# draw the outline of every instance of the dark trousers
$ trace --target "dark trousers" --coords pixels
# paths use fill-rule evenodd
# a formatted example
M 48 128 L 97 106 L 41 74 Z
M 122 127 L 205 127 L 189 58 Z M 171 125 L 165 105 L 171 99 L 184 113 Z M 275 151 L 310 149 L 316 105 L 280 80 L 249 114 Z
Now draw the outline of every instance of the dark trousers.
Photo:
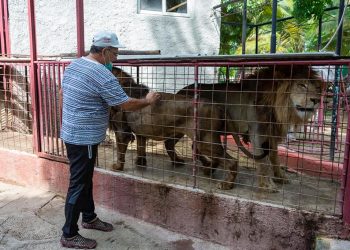
M 70 166 L 70 181 L 65 204 L 65 216 L 66 220 L 62 229 L 64 237 L 72 237 L 77 235 L 79 229 L 77 224 L 81 211 L 82 213 L 82 219 L 84 222 L 88 222 L 92 220 L 96 217 L 93 196 L 93 183 L 92 181 L 97 151 L 97 145 L 86 146 L 65 143 Z

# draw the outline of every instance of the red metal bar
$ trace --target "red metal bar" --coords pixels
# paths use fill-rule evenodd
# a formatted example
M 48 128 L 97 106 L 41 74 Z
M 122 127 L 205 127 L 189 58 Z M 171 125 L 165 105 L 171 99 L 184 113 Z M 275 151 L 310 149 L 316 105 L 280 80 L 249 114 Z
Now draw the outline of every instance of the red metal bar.
M 343 220 L 346 224 L 350 224 L 350 173 L 349 169 L 350 163 L 350 156 L 349 158 L 350 150 L 350 117 L 349 115 L 348 120 L 347 133 L 345 145 L 344 160 L 343 169 L 344 173 L 343 184 L 343 195 L 344 201 L 342 210 L 343 216 Z
M 45 153 L 39 152 L 38 155 L 40 157 L 48 159 L 55 161 L 61 162 L 68 163 L 68 159 L 65 157 L 58 156 L 52 155 Z
M 2 0 L 0 3 L 0 14 L 1 18 L 0 23 L 0 34 L 1 50 L 1 54 L 4 56 L 6 56 L 10 54 L 10 44 L 9 33 L 8 14 L 8 1 L 6 0 Z
M 192 172 L 193 176 L 193 187 L 195 188 L 197 185 L 196 180 L 197 182 L 197 163 L 196 165 L 197 159 L 197 135 L 199 131 L 198 130 L 198 73 L 199 75 L 198 69 L 198 65 L 195 65 L 194 72 L 194 81 L 195 85 L 194 92 L 193 105 L 194 111 L 194 115 L 193 120 L 194 118 L 194 122 L 193 145 L 193 150 L 192 154 L 193 160 L 193 168 Z
M 8 87 L 8 83 L 6 75 L 6 73 L 10 67 L 8 64 L 4 64 L 3 67 L 3 73 L 2 77 L 4 92 L 4 100 L 5 116 L 6 126 L 9 126 L 8 120 L 8 109 L 9 111 L 8 104 L 8 91 L 9 91 Z
M 315 66 L 336 65 L 343 65 L 349 63 L 349 59 L 337 60 L 331 60 L 327 59 L 321 60 L 263 60 L 246 60 L 232 59 L 234 60 L 227 59 L 226 61 L 222 59 L 213 60 L 197 59 L 179 59 L 175 58 L 173 59 L 164 59 L 144 60 L 140 61 L 139 59 L 119 59 L 115 63 L 116 65 L 133 66 L 141 65 L 144 66 L 193 66 L 194 64 L 198 64 L 198 66 L 215 66 L 220 67 L 233 66 L 237 66 L 241 67 L 242 65 L 247 66 L 262 66 L 285 65 L 289 65 L 293 64 L 298 65 L 311 65 Z
M 5 43 L 6 47 L 5 49 L 6 55 L 10 55 L 11 53 L 10 38 L 9 33 L 8 8 L 8 0 L 3 0 L 3 15 L 4 21 L 3 19 L 4 24 L 4 28 L 5 34 L 4 33 L 5 39 Z
M 42 82 L 43 76 L 42 78 L 41 70 L 42 66 L 38 64 L 37 69 L 37 77 L 38 81 L 37 88 L 38 93 L 40 93 L 40 98 L 38 98 L 38 106 L 37 104 L 38 109 L 37 111 L 40 121 L 44 121 L 43 115 L 42 114 L 43 110 L 43 106 L 42 90 Z M 41 151 L 45 151 L 45 143 L 43 139 L 45 137 L 41 136 L 44 135 L 43 122 L 40 122 L 39 127 L 39 131 L 40 139 L 39 144 L 40 142 Z
M 4 19 L 5 21 L 4 14 L 4 1 L 1 1 L 0 4 L 0 14 L 1 18 L 0 23 L 0 36 L 1 50 L 1 54 L 4 55 L 6 54 L 5 37 L 4 35 L 5 33 L 5 28 Z
M 181 60 L 174 58 L 175 59 L 160 60 L 151 60 L 129 59 L 119 59 L 113 64 L 121 66 L 133 66 L 131 67 L 140 66 L 187 66 L 192 67 L 195 63 L 199 66 L 213 66 L 222 67 L 231 66 L 242 67 L 242 65 L 247 66 L 258 66 L 288 65 L 294 64 L 297 65 L 311 65 L 315 66 L 336 65 L 344 65 L 349 63 L 350 59 L 336 60 L 304 60 L 276 61 L 257 61 L 259 60 L 251 61 L 231 61 L 213 60 L 206 62 L 200 60 L 202 59 L 192 60 Z M 57 62 L 48 60 L 47 62 Z
M 58 64 L 58 91 L 60 91 L 61 87 L 61 68 L 62 66 L 62 71 L 63 73 L 66 65 L 67 64 Z M 59 116 L 59 120 L 60 124 L 59 131 L 61 131 L 62 117 L 62 112 L 61 107 L 59 102 L 59 110 L 58 108 Z M 62 156 L 65 156 L 65 152 L 63 142 L 64 141 L 60 140 L 60 147 L 62 154 Z M 60 95 L 59 98 L 61 98 Z
M 60 136 L 58 133 L 59 130 L 57 125 L 58 123 L 58 118 L 57 120 L 58 115 L 59 103 L 59 98 L 57 98 L 58 94 L 58 86 L 56 74 L 56 67 L 58 67 L 58 65 L 57 64 L 53 64 L 53 70 L 52 74 L 53 84 L 53 109 L 54 115 L 53 113 L 54 120 L 53 118 L 54 127 L 54 131 L 53 129 L 54 134 L 53 139 L 55 143 L 56 149 L 56 154 L 59 155 L 59 145 L 58 143 Z
M 343 204 L 342 211 L 343 219 L 344 223 L 349 224 L 350 224 L 350 173 L 349 169 L 350 165 L 350 115 L 348 115 L 347 132 L 346 136 L 345 149 L 344 155 L 343 172 L 344 173 L 342 185 L 343 197 Z M 350 69 L 350 62 L 348 66 Z
M 8 78 L 9 100 L 8 106 L 12 116 L 13 116 L 15 111 L 14 110 L 14 99 L 13 92 L 14 90 L 13 85 L 13 81 L 12 76 L 14 72 L 13 67 L 14 69 L 14 65 L 10 65 L 12 66 L 7 69 L 9 70 L 8 73 L 9 73 L 7 77 L 9 77 Z M 14 125 L 13 121 L 14 123 L 13 117 L 11 117 L 11 120 L 9 126 L 11 127 L 15 126 Z
M 80 57 L 84 55 L 85 54 L 84 35 L 84 5 L 83 0 L 76 0 L 76 13 L 77 31 L 77 56 Z
M 58 106 L 58 101 L 57 99 L 58 91 L 61 87 L 62 73 L 66 67 L 71 62 L 43 61 L 36 61 L 37 67 L 37 77 L 38 81 L 37 88 L 40 98 L 38 99 L 39 115 L 40 119 L 41 151 L 38 155 L 45 158 L 53 159 L 49 157 L 54 155 L 60 158 L 65 158 L 65 152 L 63 142 L 59 138 L 59 132 L 62 114 Z
M 53 128 L 54 124 L 53 119 L 53 106 L 54 100 L 53 102 L 52 87 L 52 76 L 51 72 L 52 64 L 48 64 L 47 67 L 46 83 L 47 99 L 47 118 L 48 122 L 47 127 L 49 127 L 48 132 L 48 139 L 49 145 L 48 149 L 50 154 L 54 154 L 54 140 L 53 135 L 54 137 Z
M 39 130 L 40 124 L 38 108 L 38 100 L 37 77 L 37 65 L 35 62 L 37 59 L 37 51 L 36 36 L 35 13 L 34 0 L 28 0 L 28 18 L 29 26 L 30 48 L 30 76 L 31 92 L 32 102 L 33 124 L 33 138 L 34 152 L 37 153 L 41 151 L 40 138 L 40 132 Z
M 49 137 L 49 133 L 48 106 L 49 101 L 48 98 L 47 89 L 48 84 L 47 75 L 47 64 L 44 64 L 42 67 L 43 72 L 42 77 L 40 82 L 41 90 L 39 93 L 41 97 L 40 100 L 42 100 L 41 104 L 40 106 L 41 110 L 40 114 L 42 115 L 41 120 L 43 124 L 44 122 L 45 127 L 43 132 L 41 135 L 43 139 L 43 143 L 44 143 L 42 152 L 46 152 L 49 153 L 50 151 Z M 46 144 L 45 146 L 45 142 L 46 140 Z

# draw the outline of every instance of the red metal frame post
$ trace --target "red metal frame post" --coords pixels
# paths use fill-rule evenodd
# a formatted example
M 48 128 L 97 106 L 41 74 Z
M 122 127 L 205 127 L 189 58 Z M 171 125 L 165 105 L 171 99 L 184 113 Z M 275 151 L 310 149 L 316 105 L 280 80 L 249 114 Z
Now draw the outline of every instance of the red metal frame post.
M 5 51 L 5 52 L 7 56 L 11 54 L 10 38 L 9 33 L 9 28 L 8 11 L 8 0 L 3 0 L 3 17 L 4 29 L 5 35 L 4 33 L 5 39 L 4 37 L 6 46 Z
M 5 35 L 5 30 L 4 19 L 5 21 L 4 14 L 4 1 L 2 0 L 0 3 L 0 13 L 1 17 L 0 24 L 0 38 L 1 50 L 1 54 L 4 56 L 6 53 L 5 38 L 4 33 Z
M 35 154 L 41 152 L 40 136 L 39 111 L 38 101 L 39 99 L 37 75 L 37 53 L 36 34 L 35 15 L 34 0 L 28 0 L 28 17 L 29 25 L 30 47 L 30 85 L 32 101 L 33 125 L 33 141 Z
M 345 149 L 344 156 L 343 171 L 344 175 L 342 184 L 343 190 L 343 204 L 342 211 L 343 219 L 344 223 L 349 224 L 350 224 L 350 169 L 349 171 L 350 165 L 350 115 L 348 115 L 347 131 L 346 136 Z M 350 69 L 350 64 L 348 66 Z
M 8 1 L 6 0 L 1 0 L 0 5 L 0 14 L 1 18 L 0 23 L 0 34 L 1 50 L 1 54 L 4 56 L 8 56 L 10 53 L 10 43 L 9 34 L 8 15 Z
M 84 55 L 85 53 L 84 34 L 84 5 L 83 0 L 76 0 L 76 13 L 77 31 L 77 56 L 80 57 Z
M 344 173 L 343 184 L 343 199 L 344 199 L 342 211 L 344 224 L 345 223 L 350 225 L 350 173 L 349 169 L 350 165 L 349 160 L 350 162 L 350 115 L 348 119 L 347 133 L 345 146 L 344 159 L 343 169 Z
M 197 163 L 196 165 L 197 159 L 197 140 L 199 139 L 197 136 L 198 132 L 198 103 L 199 99 L 198 94 L 198 83 L 199 75 L 198 77 L 199 72 L 198 68 L 198 64 L 196 62 L 194 70 L 194 81 L 195 85 L 194 92 L 193 105 L 194 111 L 194 115 L 193 117 L 194 121 L 193 146 L 193 153 L 192 151 L 193 165 L 192 173 L 193 177 L 193 187 L 196 188 L 197 184 Z

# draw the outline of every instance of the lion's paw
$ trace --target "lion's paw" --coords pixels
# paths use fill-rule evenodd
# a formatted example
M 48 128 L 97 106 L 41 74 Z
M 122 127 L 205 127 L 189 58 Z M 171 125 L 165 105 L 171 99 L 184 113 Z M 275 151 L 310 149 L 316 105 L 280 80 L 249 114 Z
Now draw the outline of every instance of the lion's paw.
M 275 183 L 284 184 L 289 184 L 290 182 L 286 174 L 285 175 L 285 170 L 278 170 L 280 171 L 275 171 L 274 175 L 273 180 Z
M 262 191 L 270 193 L 274 193 L 278 192 L 277 186 L 274 183 L 271 178 L 262 178 L 259 183 L 259 189 Z
M 282 184 L 289 184 L 290 182 L 290 180 L 285 176 L 283 177 L 274 177 L 273 180 L 275 183 Z
M 259 190 L 263 192 L 270 193 L 278 193 L 279 192 L 276 188 L 270 187 L 259 187 Z
M 228 190 L 233 189 L 234 185 L 233 183 L 224 182 L 220 182 L 219 184 L 218 182 L 217 188 L 223 190 Z
M 114 163 L 113 165 L 112 163 L 112 171 L 123 171 L 124 167 L 123 164 L 118 163 Z

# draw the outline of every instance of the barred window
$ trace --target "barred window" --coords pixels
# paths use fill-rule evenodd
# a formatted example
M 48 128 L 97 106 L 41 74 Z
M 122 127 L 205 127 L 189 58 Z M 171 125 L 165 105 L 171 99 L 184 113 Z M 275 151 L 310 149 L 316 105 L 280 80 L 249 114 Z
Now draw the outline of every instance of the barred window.
M 140 0 L 138 1 L 139 5 L 139 13 L 146 12 L 156 12 L 163 14 L 170 14 L 174 13 L 183 14 L 187 14 L 188 12 L 188 7 L 187 2 L 189 1 L 181 0 Z

